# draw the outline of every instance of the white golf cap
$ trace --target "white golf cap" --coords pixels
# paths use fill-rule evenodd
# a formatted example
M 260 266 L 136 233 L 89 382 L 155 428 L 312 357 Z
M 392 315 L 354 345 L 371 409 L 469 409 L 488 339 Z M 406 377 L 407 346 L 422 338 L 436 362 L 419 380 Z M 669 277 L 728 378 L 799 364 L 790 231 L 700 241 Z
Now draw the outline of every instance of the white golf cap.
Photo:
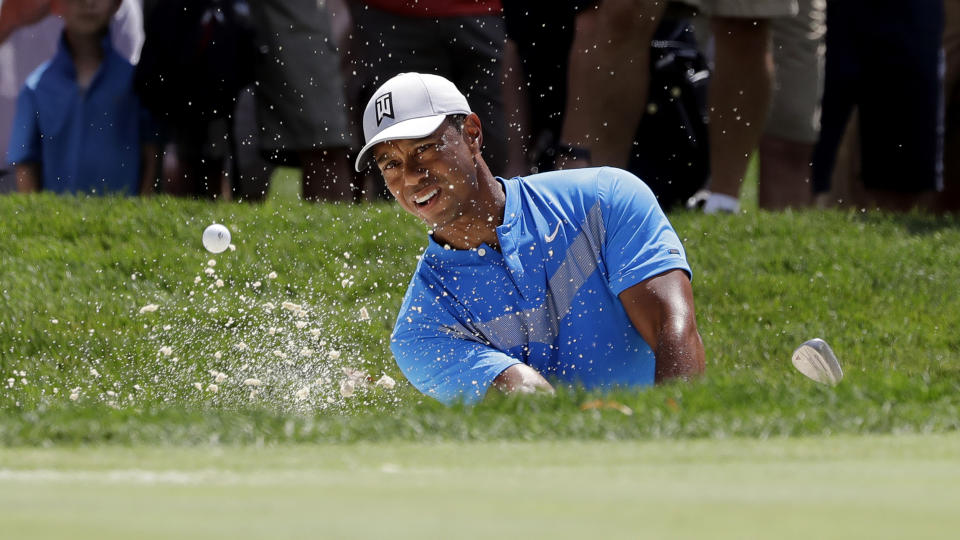
M 438 128 L 448 114 L 468 114 L 472 112 L 466 99 L 453 83 L 441 76 L 417 73 L 403 73 L 393 77 L 380 86 L 367 104 L 363 118 L 363 129 L 366 143 L 361 150 L 355 162 L 356 171 L 361 171 L 369 158 L 369 150 L 379 142 L 401 139 L 416 139 L 428 136 Z

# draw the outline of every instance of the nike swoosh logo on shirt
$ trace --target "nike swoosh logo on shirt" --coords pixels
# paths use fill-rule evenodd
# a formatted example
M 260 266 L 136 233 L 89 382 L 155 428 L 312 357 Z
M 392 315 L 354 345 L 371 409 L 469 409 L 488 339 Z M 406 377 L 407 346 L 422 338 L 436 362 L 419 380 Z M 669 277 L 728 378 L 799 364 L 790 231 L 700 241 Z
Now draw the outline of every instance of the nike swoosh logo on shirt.
M 545 241 L 548 243 L 552 242 L 556 237 L 560 227 L 561 223 L 559 222 L 558 222 L 556 227 L 552 234 L 548 235 L 545 235 Z

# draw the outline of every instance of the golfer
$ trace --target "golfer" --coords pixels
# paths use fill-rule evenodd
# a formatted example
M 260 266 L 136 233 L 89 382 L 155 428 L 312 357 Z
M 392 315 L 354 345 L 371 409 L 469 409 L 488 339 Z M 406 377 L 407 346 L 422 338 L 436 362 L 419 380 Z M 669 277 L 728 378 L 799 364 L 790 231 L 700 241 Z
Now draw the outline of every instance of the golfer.
M 363 120 L 366 143 L 356 161 L 357 171 L 374 161 L 400 206 L 430 226 L 429 241 L 408 287 L 392 336 L 391 347 L 401 371 L 419 391 L 444 403 L 480 401 L 491 387 L 508 393 L 553 390 L 553 383 L 589 388 L 641 387 L 675 378 L 688 379 L 704 371 L 704 352 L 696 324 L 690 272 L 682 244 L 647 186 L 635 176 L 615 168 L 574 169 L 507 179 L 494 177 L 482 158 L 482 124 L 452 82 L 433 74 L 403 73 L 382 84 L 366 106 Z

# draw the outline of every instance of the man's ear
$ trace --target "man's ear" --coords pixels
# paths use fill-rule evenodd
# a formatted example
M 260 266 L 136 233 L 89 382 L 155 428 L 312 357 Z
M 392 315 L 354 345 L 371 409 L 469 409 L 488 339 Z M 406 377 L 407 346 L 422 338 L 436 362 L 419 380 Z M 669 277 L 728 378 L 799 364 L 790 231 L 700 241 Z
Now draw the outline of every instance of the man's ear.
M 481 122 L 479 118 L 475 113 L 471 113 L 464 119 L 462 132 L 472 152 L 478 154 L 482 146 L 483 139 Z

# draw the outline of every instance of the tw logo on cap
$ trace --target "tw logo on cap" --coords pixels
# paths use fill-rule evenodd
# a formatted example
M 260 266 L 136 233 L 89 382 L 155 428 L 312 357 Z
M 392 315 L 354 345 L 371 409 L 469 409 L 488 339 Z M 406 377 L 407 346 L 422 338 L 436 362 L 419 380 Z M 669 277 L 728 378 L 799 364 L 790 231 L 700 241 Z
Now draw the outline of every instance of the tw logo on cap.
M 392 102 L 392 93 L 389 92 L 377 98 L 375 103 L 376 109 L 376 118 L 377 126 L 379 126 L 384 118 L 387 117 L 395 119 Z

